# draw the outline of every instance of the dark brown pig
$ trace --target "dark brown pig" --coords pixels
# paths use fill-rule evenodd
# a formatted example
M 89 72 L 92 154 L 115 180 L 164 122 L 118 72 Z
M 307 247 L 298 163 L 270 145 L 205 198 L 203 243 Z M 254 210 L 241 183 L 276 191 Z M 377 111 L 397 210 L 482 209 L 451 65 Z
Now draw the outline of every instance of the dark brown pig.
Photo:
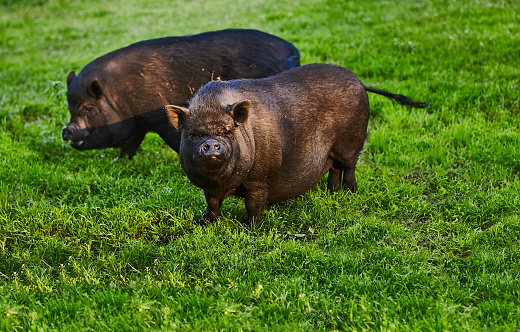
M 269 78 L 210 82 L 201 88 L 194 96 L 187 108 L 169 105 L 165 109 L 173 126 L 181 130 L 180 155 L 181 166 L 192 183 L 204 190 L 207 206 L 204 218 L 210 222 L 218 216 L 221 204 L 226 195 L 233 194 L 244 197 L 249 222 L 260 222 L 263 205 L 285 200 L 302 194 L 316 185 L 324 174 L 328 171 L 328 188 L 332 193 L 341 187 L 356 192 L 355 166 L 364 144 L 369 116 L 369 104 L 366 91 L 378 93 L 394 99 L 402 104 L 417 107 L 426 107 L 426 103 L 413 102 L 406 97 L 381 90 L 366 88 L 352 72 L 341 67 L 324 64 L 312 64 L 290 70 Z
M 278 37 L 255 30 L 224 30 L 183 37 L 171 37 L 142 41 L 104 55 L 92 61 L 76 76 L 74 70 L 69 74 L 67 80 L 68 89 L 67 96 L 71 118 L 69 123 L 62 131 L 62 138 L 74 148 L 80 150 L 120 147 L 120 157 L 127 155 L 131 160 L 148 131 L 157 132 L 164 141 L 177 152 L 179 148 L 180 134 L 169 124 L 166 116 L 162 109 L 166 104 L 186 105 L 195 91 L 210 80 L 226 80 L 238 78 L 257 78 L 268 77 L 299 65 L 299 52 L 292 44 Z

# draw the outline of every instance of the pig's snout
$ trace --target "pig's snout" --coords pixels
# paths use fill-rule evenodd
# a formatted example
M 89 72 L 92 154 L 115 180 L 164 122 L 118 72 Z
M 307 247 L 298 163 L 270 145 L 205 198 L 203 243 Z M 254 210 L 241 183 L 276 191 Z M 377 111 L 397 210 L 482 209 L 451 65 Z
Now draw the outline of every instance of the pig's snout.
M 67 126 L 64 126 L 62 130 L 62 138 L 64 141 L 68 141 L 73 139 L 73 134 L 71 129 Z
M 78 129 L 73 125 L 67 125 L 62 130 L 62 139 L 69 142 L 70 146 L 77 149 L 81 149 L 81 150 L 86 148 L 84 144 L 89 135 L 88 130 L 84 129 Z
M 209 172 L 216 171 L 222 167 L 225 164 L 227 159 L 226 154 L 226 147 L 223 143 L 213 139 L 208 139 L 198 146 L 198 150 L 194 150 L 197 155 L 194 156 L 194 160 L 197 160 L 204 169 Z
M 77 141 L 86 139 L 89 135 L 89 131 L 86 129 L 80 129 L 76 127 L 76 125 L 72 124 L 74 125 L 69 125 L 64 127 L 62 130 L 62 139 L 65 141 Z
M 222 147 L 221 143 L 215 140 L 211 139 L 205 142 L 201 145 L 200 150 L 199 152 L 201 156 L 211 158 L 218 158 L 222 153 Z

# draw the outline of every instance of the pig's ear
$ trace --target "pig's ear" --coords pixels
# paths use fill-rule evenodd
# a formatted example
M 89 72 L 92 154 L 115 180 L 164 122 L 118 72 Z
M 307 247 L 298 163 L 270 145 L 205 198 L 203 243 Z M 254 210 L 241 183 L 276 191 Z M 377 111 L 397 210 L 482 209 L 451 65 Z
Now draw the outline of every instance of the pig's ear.
M 103 93 L 102 87 L 101 86 L 98 80 L 93 80 L 89 83 L 88 87 L 88 91 L 91 96 L 97 99 L 99 99 L 102 97 Z
M 67 87 L 70 86 L 70 85 L 72 81 L 75 77 L 76 76 L 74 71 L 72 71 L 68 74 L 67 79 Z
M 181 124 L 184 118 L 189 114 L 189 110 L 186 108 L 179 106 L 172 105 L 168 105 L 163 108 L 166 112 L 168 118 L 173 127 L 179 130 Z
M 233 118 L 236 124 L 238 124 L 246 122 L 248 118 L 249 110 L 251 104 L 251 100 L 244 100 L 228 106 L 228 110 L 230 114 Z

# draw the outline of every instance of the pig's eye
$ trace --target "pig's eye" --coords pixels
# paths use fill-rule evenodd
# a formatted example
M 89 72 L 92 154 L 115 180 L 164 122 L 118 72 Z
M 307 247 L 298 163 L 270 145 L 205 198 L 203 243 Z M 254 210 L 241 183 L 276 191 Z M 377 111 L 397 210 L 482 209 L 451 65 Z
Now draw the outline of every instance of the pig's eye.
M 97 109 L 93 107 L 87 107 L 83 109 L 83 115 L 88 116 L 86 117 L 91 117 L 97 113 Z

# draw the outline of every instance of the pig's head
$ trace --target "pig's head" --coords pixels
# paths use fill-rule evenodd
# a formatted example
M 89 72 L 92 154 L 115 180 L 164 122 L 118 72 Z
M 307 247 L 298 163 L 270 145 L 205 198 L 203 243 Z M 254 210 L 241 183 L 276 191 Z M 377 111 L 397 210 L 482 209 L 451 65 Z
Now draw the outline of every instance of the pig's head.
M 251 127 L 248 121 L 251 102 L 247 99 L 227 104 L 217 99 L 210 100 L 196 97 L 190 104 L 190 108 L 169 105 L 165 108 L 171 123 L 176 129 L 181 131 L 181 140 L 179 153 L 181 166 L 190 180 L 197 186 L 207 190 L 227 191 L 235 188 L 244 180 L 252 166 L 255 154 L 254 143 L 251 131 Z
M 110 92 L 108 86 L 114 84 L 108 84 L 97 78 L 93 77 L 87 72 L 82 72 L 76 76 L 74 70 L 67 76 L 67 95 L 68 105 L 71 116 L 69 124 L 62 129 L 62 136 L 63 140 L 68 141 L 72 147 L 79 150 L 98 149 L 112 147 L 120 147 L 128 138 L 136 126 L 136 120 L 124 109 L 119 105 L 118 98 L 118 93 Z

